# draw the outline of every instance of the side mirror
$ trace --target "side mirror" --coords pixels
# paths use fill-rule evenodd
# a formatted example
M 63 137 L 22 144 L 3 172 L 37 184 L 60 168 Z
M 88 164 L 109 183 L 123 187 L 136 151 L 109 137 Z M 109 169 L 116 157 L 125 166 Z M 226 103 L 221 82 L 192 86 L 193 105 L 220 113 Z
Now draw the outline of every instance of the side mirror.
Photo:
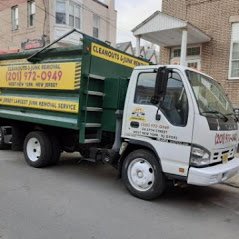
M 159 67 L 157 73 L 156 78 L 156 82 L 155 87 L 154 94 L 151 99 L 151 103 L 154 104 L 158 104 L 164 97 L 166 92 L 168 80 L 169 74 L 169 70 L 165 67 Z
M 233 109 L 234 113 L 234 114 L 237 120 L 238 123 L 239 119 L 239 108 L 235 108 Z

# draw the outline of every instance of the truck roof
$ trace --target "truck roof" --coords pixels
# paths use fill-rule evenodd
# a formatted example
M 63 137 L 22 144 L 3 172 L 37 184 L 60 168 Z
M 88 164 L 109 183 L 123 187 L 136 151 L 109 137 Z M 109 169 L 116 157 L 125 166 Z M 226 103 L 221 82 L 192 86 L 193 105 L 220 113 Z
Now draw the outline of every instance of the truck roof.
M 135 67 L 135 70 L 139 70 L 152 69 L 158 69 L 160 67 L 164 67 L 177 69 L 181 71 L 189 70 L 192 71 L 199 73 L 206 76 L 210 78 L 212 78 L 211 76 L 207 75 L 207 74 L 195 69 L 188 67 L 180 65 L 141 65 L 143 66 L 139 66 Z

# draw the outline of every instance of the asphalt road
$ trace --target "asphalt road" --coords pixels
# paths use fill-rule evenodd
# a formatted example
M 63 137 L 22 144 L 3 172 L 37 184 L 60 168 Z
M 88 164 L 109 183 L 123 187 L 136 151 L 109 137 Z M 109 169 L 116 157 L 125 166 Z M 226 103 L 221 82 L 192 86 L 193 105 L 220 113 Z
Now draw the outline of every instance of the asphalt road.
M 146 239 L 170 239 L 185 239 L 210 238 L 235 239 L 239 237 L 239 189 L 233 188 L 224 185 L 204 188 L 195 187 L 177 188 L 171 188 L 158 200 L 150 202 L 135 198 L 128 193 L 121 182 L 117 177 L 117 172 L 109 166 L 84 162 L 79 163 L 76 155 L 63 156 L 59 166 L 43 169 L 35 169 L 27 166 L 23 159 L 22 152 L 0 151 L 0 239 L 7 239 L 89 239 L 125 239 L 129 238 Z

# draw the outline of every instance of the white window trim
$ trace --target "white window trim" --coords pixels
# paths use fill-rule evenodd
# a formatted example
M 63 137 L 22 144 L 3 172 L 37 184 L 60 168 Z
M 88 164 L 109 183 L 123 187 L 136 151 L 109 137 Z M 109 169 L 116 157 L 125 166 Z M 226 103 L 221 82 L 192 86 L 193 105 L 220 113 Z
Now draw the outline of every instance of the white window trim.
M 11 7 L 11 15 L 12 21 L 11 23 L 12 31 L 16 31 L 19 30 L 19 9 L 18 5 Z M 18 16 L 16 19 L 15 16 L 17 10 L 17 14 Z
M 30 25 L 30 16 L 33 15 L 34 15 L 36 19 L 36 1 L 34 0 L 31 1 L 27 1 L 27 19 L 28 17 L 27 21 L 28 21 L 27 23 L 29 28 L 31 28 L 35 27 L 35 20 L 36 22 L 35 18 L 33 21 L 33 25 Z M 35 13 L 31 14 L 31 3 L 35 2 L 33 3 L 35 3 Z
M 201 59 L 188 59 L 187 61 L 186 59 L 187 66 L 189 62 L 190 63 L 197 63 L 198 65 L 197 71 L 198 69 L 200 72 L 201 68 Z
M 239 43 L 239 39 L 238 41 L 233 41 L 232 38 L 232 34 L 231 36 L 231 40 L 230 49 L 229 64 L 228 79 L 231 80 L 239 80 L 239 76 L 237 77 L 233 77 L 231 76 L 232 64 L 232 57 L 233 43 Z
M 239 24 L 238 17 L 239 16 L 235 16 L 233 17 L 235 21 L 231 21 L 230 19 L 231 25 L 231 35 L 230 48 L 229 63 L 228 79 L 229 80 L 236 81 L 234 80 L 239 80 L 239 76 L 237 77 L 233 77 L 231 76 L 232 64 L 232 55 L 233 47 L 233 43 L 239 43 L 239 39 L 234 41 L 233 40 L 233 24 L 237 24 L 235 23 Z
M 93 16 L 92 32 L 92 35 L 94 38 L 93 34 L 94 29 L 93 31 L 93 29 L 96 28 L 98 29 L 98 37 L 96 37 L 95 38 L 100 39 L 100 35 L 102 35 L 100 33 L 101 19 L 99 15 L 95 13 L 91 16 Z M 99 24 L 97 25 L 100 25 L 96 27 L 94 23 L 94 16 L 96 16 L 99 20 Z

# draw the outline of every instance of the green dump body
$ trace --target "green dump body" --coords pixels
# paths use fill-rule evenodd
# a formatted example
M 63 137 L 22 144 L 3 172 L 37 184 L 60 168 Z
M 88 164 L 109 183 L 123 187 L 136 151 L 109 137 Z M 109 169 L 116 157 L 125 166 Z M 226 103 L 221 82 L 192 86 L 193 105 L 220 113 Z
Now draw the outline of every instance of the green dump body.
M 145 65 L 149 64 L 148 62 L 119 51 L 100 41 L 94 39 L 90 37 L 84 36 L 82 40 L 83 44 L 76 47 L 48 49 L 39 54 L 33 63 L 26 60 L 35 52 L 25 52 L 21 53 L 4 55 L 0 56 L 0 124 L 7 119 L 57 127 L 79 130 L 79 139 L 80 143 L 85 143 L 94 139 L 100 141 L 101 137 L 103 131 L 114 132 L 116 120 L 115 113 L 116 109 L 123 109 L 126 91 L 127 92 L 128 80 L 135 65 Z

